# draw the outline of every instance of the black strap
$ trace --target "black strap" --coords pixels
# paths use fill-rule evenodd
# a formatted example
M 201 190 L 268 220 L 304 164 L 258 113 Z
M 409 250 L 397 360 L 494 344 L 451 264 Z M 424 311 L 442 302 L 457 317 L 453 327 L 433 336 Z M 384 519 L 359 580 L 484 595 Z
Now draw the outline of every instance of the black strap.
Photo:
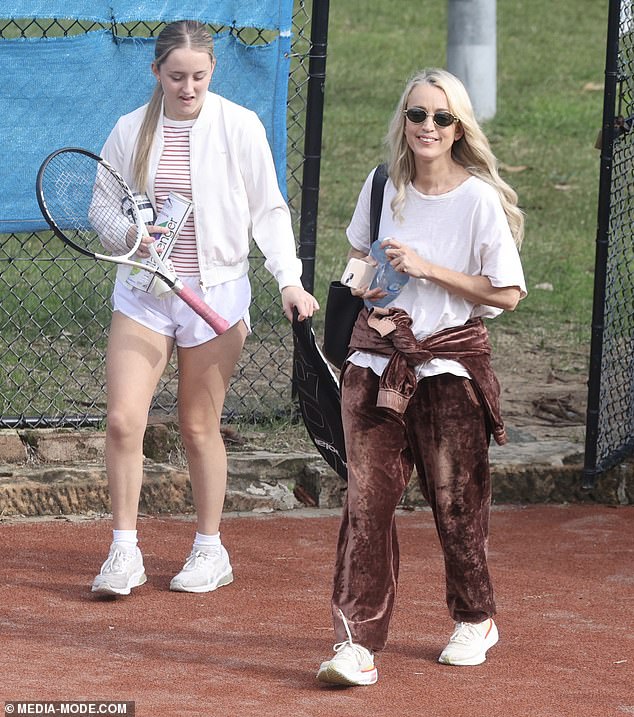
M 370 206 L 370 245 L 378 238 L 380 219 L 382 209 L 384 189 L 388 177 L 387 170 L 387 165 L 384 163 L 377 166 L 372 182 Z

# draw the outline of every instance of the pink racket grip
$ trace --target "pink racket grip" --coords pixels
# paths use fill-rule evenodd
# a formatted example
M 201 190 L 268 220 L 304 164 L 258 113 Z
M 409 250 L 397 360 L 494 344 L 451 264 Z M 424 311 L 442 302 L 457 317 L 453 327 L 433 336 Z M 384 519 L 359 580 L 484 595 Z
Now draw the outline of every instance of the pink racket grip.
M 205 303 L 188 287 L 179 282 L 177 282 L 173 289 L 177 295 L 211 326 L 218 335 L 222 334 L 227 331 L 230 327 L 229 323 L 221 316 Z

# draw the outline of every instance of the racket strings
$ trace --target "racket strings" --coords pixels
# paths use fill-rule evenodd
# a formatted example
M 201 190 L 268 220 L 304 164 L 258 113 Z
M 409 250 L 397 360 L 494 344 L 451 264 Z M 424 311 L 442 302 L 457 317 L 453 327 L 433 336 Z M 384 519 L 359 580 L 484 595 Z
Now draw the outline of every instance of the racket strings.
M 92 253 L 121 257 L 135 253 L 141 238 L 140 226 L 136 221 L 138 211 L 129 191 L 115 173 L 106 166 L 81 153 L 66 152 L 56 155 L 47 166 L 43 178 L 43 191 L 48 212 L 56 225 L 71 242 Z

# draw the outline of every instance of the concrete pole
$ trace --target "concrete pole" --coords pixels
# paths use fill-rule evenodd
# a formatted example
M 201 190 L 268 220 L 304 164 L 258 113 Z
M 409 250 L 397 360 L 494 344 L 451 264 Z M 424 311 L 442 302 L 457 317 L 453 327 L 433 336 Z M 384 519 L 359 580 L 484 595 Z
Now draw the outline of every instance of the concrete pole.
M 477 118 L 481 121 L 493 118 L 496 112 L 496 85 L 497 71 L 496 48 L 496 0 L 448 0 L 448 22 L 447 69 L 462 80 L 471 98 Z

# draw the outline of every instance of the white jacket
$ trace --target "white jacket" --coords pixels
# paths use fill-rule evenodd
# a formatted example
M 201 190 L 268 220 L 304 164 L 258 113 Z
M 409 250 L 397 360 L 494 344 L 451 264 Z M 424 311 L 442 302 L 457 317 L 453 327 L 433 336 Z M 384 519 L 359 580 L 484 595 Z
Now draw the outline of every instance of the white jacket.
M 242 276 L 248 272 L 248 258 L 250 239 L 254 239 L 266 259 L 265 266 L 277 281 L 280 289 L 290 285 L 301 286 L 302 265 L 297 255 L 289 210 L 279 189 L 273 161 L 263 125 L 255 113 L 208 91 L 200 113 L 192 128 L 190 149 L 191 181 L 201 283 L 205 287 L 216 285 Z M 136 142 L 147 105 L 120 118 L 110 134 L 102 150 L 102 156 L 116 168 L 134 191 L 133 160 Z M 154 179 L 163 148 L 162 121 L 158 122 L 150 156 L 147 193 L 155 208 Z

